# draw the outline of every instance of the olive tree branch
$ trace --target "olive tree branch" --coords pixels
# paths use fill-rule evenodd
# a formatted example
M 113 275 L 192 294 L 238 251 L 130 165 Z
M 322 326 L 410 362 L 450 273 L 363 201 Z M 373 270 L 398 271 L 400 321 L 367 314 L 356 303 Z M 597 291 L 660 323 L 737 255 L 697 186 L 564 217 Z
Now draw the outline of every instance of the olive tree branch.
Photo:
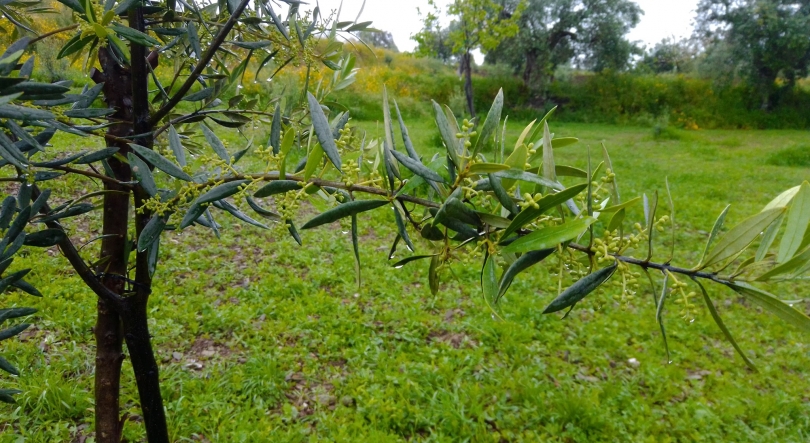
M 62 226 L 56 221 L 45 222 L 47 228 L 56 229 L 66 234 L 58 244 L 60 249 L 79 276 L 85 283 L 98 297 L 115 306 L 120 307 L 124 299 L 122 296 L 113 292 L 103 285 L 94 272 L 87 265 L 72 242 Z M 32 190 L 32 197 L 34 200 L 40 196 L 41 192 L 35 183 Z M 50 207 L 46 202 L 39 211 L 44 215 L 51 211 Z
M 250 0 L 242 0 L 234 10 L 232 14 L 220 30 L 214 39 L 203 54 L 190 75 L 168 102 L 151 116 L 149 120 L 149 126 L 153 126 L 167 115 L 183 98 L 197 80 L 214 56 L 216 52 L 224 42 L 227 36 L 238 20 L 247 6 Z

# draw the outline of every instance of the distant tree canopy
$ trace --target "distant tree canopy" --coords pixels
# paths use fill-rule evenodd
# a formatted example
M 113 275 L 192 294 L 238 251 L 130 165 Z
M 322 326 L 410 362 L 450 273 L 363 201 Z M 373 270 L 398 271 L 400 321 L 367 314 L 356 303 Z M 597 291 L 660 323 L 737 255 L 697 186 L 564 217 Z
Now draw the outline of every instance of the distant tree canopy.
M 597 71 L 608 69 L 621 70 L 630 66 L 631 56 L 642 52 L 636 44 L 627 40 L 625 36 L 639 21 L 642 11 L 635 2 L 628 0 L 525 0 L 526 7 L 519 20 L 519 32 L 513 37 L 506 39 L 495 49 L 487 53 L 486 61 L 490 63 L 507 63 L 523 76 L 524 81 L 534 90 L 543 90 L 550 81 L 556 66 L 567 63 L 574 63 L 579 66 Z M 518 0 L 507 0 L 507 8 L 517 6 Z
M 682 73 L 694 71 L 698 51 L 691 42 L 687 40 L 676 40 L 672 38 L 666 38 L 647 51 L 644 56 L 638 64 L 638 67 L 643 71 L 648 70 L 653 73 Z
M 440 12 L 434 0 L 427 0 L 434 9 L 423 18 L 423 29 L 411 38 L 418 43 L 417 54 L 442 58 L 447 60 L 456 55 L 459 60 L 459 72 L 463 74 L 465 79 L 465 94 L 470 115 L 475 118 L 471 77 L 472 51 L 479 49 L 485 53 L 495 49 L 506 39 L 516 35 L 521 14 L 525 6 L 525 0 L 517 0 L 513 2 L 489 0 L 454 0 L 448 7 L 447 13 L 453 20 L 446 30 L 441 27 L 438 19 Z
M 810 64 L 810 3 L 806 0 L 799 1 L 777 0 L 701 0 L 698 6 L 696 35 L 704 40 L 707 61 L 712 62 L 714 74 L 725 74 L 729 79 L 742 78 L 756 88 L 760 94 L 762 109 L 770 109 L 775 106 L 781 92 L 792 89 L 797 79 L 807 75 Z
M 376 31 L 369 30 L 358 33 L 358 36 L 362 41 L 371 46 L 387 49 L 395 52 L 399 52 L 391 33 L 387 31 Z

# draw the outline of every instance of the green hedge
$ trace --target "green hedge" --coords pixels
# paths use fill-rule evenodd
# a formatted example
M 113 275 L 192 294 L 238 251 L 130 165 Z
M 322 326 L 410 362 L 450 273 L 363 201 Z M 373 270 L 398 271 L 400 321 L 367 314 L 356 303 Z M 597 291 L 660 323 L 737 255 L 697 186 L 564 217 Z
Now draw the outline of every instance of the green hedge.
M 552 100 L 560 105 L 558 118 L 570 121 L 615 123 L 620 124 L 647 124 L 660 122 L 682 128 L 732 128 L 765 129 L 810 128 L 810 92 L 797 88 L 782 95 L 775 109 L 768 111 L 759 110 L 759 95 L 746 85 L 737 85 L 717 90 L 709 80 L 688 77 L 684 75 L 642 75 L 623 73 L 605 73 L 599 74 L 574 76 L 570 81 L 553 83 L 551 91 Z

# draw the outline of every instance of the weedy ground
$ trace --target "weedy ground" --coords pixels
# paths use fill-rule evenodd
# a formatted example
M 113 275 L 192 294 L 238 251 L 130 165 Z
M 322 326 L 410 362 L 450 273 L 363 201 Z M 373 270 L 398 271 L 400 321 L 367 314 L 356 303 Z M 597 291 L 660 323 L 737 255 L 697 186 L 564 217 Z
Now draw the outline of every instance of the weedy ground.
M 664 442 L 805 442 L 810 440 L 810 339 L 725 289 L 709 285 L 709 291 L 737 340 L 758 366 L 759 372 L 747 370 L 703 307 L 693 324 L 679 318 L 675 304 L 665 313 L 673 361 L 667 362 L 649 288 L 625 305 L 613 298 L 620 290 L 610 285 L 581 302 L 567 319 L 540 313 L 557 294 L 556 261 L 539 265 L 520 275 L 497 309 L 504 320 L 496 320 L 481 299 L 478 281 L 479 258 L 463 258 L 442 274 L 441 292 L 434 297 L 428 289 L 426 261 L 392 269 L 386 259 L 396 228 L 390 209 L 360 216 L 362 287 L 356 286 L 350 237 L 344 227 L 336 225 L 303 233 L 304 247 L 275 231 L 263 231 L 220 215 L 224 227 L 221 240 L 200 228 L 164 234 L 155 288 L 150 302 L 151 328 L 159 358 L 172 439 L 181 442 L 427 441 Z M 666 210 L 665 176 L 674 194 L 677 248 L 673 264 L 695 265 L 715 218 L 728 203 L 733 203 L 726 227 L 761 209 L 772 197 L 810 177 L 806 164 L 790 165 L 798 146 L 806 146 L 806 131 L 678 131 L 661 141 L 651 129 L 552 123 L 553 133 L 581 138 L 581 143 L 560 150 L 557 162 L 585 168 L 588 146 L 598 159 L 603 141 L 612 155 L 623 199 L 659 190 Z M 14 294 L 4 295 L 3 306 L 33 306 L 41 309 L 21 339 L 5 341 L 3 351 L 23 370 L 20 378 L 1 380 L 24 391 L 15 406 L 0 406 L 0 442 L 83 442 L 92 430 L 93 325 L 96 300 L 54 249 L 18 259 L 14 267 L 34 267 L 30 279 L 46 296 L 40 299 Z M 145 441 L 130 363 L 125 361 L 122 402 L 129 417 L 124 429 L 127 442 Z M 439 151 L 433 123 L 428 120 L 409 123 L 417 148 L 428 155 Z M 785 299 L 803 299 L 810 291 L 806 284 L 769 288 Z M 66 181 L 60 184 L 74 192 L 96 190 L 97 183 Z M 83 244 L 98 234 L 71 225 L 74 240 Z M 656 243 L 656 256 L 665 261 L 669 253 L 666 233 Z M 86 140 L 59 139 L 60 148 L 80 149 Z M 373 135 L 382 131 L 379 122 L 360 122 Z M 636 222 L 644 219 L 639 206 L 627 216 Z M 511 124 L 509 132 L 513 141 L 523 125 Z M 304 209 L 301 221 L 313 216 L 315 209 Z M 429 244 L 418 242 L 418 252 L 429 252 Z M 788 161 L 774 161 L 786 149 Z M 234 147 L 239 138 L 229 132 Z

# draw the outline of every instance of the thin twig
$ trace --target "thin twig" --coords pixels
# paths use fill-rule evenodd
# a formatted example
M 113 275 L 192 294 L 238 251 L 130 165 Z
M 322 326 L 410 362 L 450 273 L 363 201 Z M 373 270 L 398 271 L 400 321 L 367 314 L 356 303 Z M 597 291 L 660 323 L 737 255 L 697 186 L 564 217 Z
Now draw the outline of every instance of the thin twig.
M 75 29 L 79 27 L 79 24 L 73 24 L 47 33 L 39 36 L 33 39 L 29 43 L 29 45 L 37 42 L 53 35 Z
M 153 126 L 168 114 L 182 99 L 191 88 L 218 50 L 225 40 L 227 36 L 242 14 L 250 0 L 242 0 L 206 50 L 202 55 L 191 74 L 167 103 L 152 115 L 149 121 L 149 125 Z
M 87 265 L 80 255 L 62 226 L 56 221 L 52 221 L 44 223 L 51 229 L 57 229 L 65 233 L 64 238 L 58 244 L 60 249 L 80 277 L 85 283 L 98 297 L 115 306 L 120 306 L 123 300 L 122 296 L 113 292 L 103 285 L 92 270 Z M 34 183 L 32 191 L 32 199 L 36 200 L 41 193 L 38 187 Z M 46 214 L 52 210 L 47 203 L 41 207 L 40 214 Z

